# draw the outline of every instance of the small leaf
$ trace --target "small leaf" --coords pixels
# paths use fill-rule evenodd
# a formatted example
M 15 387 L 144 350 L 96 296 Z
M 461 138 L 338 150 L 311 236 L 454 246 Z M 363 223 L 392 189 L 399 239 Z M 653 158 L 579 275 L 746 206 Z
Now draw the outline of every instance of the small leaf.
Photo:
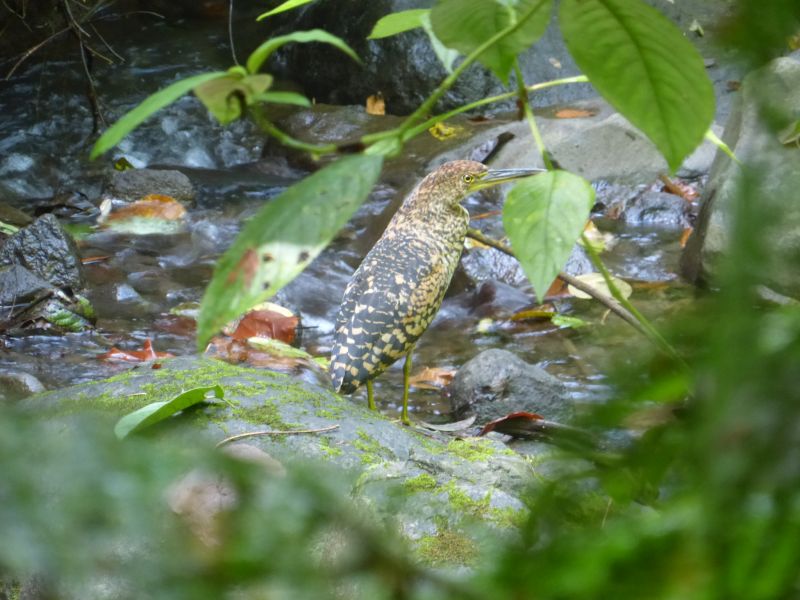
M 385 100 L 382 94 L 379 91 L 378 93 L 367 97 L 365 109 L 367 114 L 382 116 L 386 114 L 385 104 Z
M 383 17 L 377 21 L 367 39 L 379 39 L 396 35 L 423 26 L 422 20 L 423 16 L 428 15 L 430 11 L 429 9 L 413 9 L 411 10 L 401 11 L 389 14 Z
M 360 64 L 361 61 L 357 54 L 340 38 L 320 29 L 315 29 L 307 31 L 297 31 L 290 34 L 269 39 L 263 43 L 253 51 L 247 61 L 247 70 L 251 73 L 256 73 L 271 54 L 285 44 L 294 42 L 301 43 L 318 42 L 330 44 L 342 51 Z
M 218 121 L 224 125 L 236 120 L 241 116 L 243 107 L 251 105 L 257 95 L 262 94 L 268 89 L 272 82 L 272 76 L 265 74 L 256 74 L 243 77 L 238 74 L 227 76 L 203 83 L 194 89 L 195 94 Z
M 675 26 L 658 11 L 639 0 L 563 0 L 560 7 L 559 22 L 567 47 L 580 68 L 589 78 L 591 83 L 612 106 L 650 138 L 664 156 L 672 170 L 677 169 L 683 161 L 700 143 L 714 116 L 714 93 L 700 54 Z
M 354 155 L 342 158 L 290 187 L 263 207 L 245 226 L 231 247 L 220 259 L 203 299 L 198 324 L 198 343 L 200 348 L 226 324 L 258 303 L 263 302 L 292 280 L 321 252 L 366 198 L 379 175 L 383 161 L 381 156 Z
M 124 351 L 113 347 L 107 352 L 97 356 L 98 359 L 103 360 L 129 362 L 143 362 L 155 360 L 162 358 L 170 358 L 175 356 L 173 354 L 165 352 L 158 352 L 154 350 L 151 340 L 149 338 L 144 341 L 142 350 L 136 350 Z
M 522 180 L 509 192 L 503 211 L 503 223 L 516 255 L 533 286 L 534 290 L 541 301 L 550 285 L 565 264 L 574 245 L 584 226 L 594 202 L 594 191 L 588 181 L 569 172 L 556 170 Z
M 219 385 L 195 388 L 184 392 L 169 401 L 152 403 L 122 417 L 115 425 L 114 432 L 118 439 L 123 439 L 131 433 L 135 432 L 159 422 L 191 406 L 209 400 L 208 392 L 213 392 L 213 397 L 224 398 L 224 389 Z
M 544 417 L 536 413 L 522 412 L 515 412 L 494 420 L 488 423 L 483 427 L 478 436 L 482 436 L 493 431 L 509 435 L 518 435 L 520 431 L 524 432 L 531 431 L 539 431 L 541 428 L 541 423 L 536 423 L 544 421 Z
M 430 19 L 435 35 L 446 47 L 458 50 L 465 55 L 469 54 L 502 30 L 517 22 L 521 25 L 513 32 L 483 52 L 477 59 L 506 83 L 516 56 L 528 48 L 543 35 L 549 23 L 553 0 L 519 0 L 513 5 L 500 3 L 493 0 L 438 0 L 430 12 Z
M 579 328 L 587 326 L 588 323 L 582 319 L 561 314 L 554 314 L 551 318 L 551 323 L 559 327 L 570 328 Z
M 610 296 L 612 295 L 601 273 L 587 273 L 575 277 L 577 279 L 603 293 Z M 626 281 L 612 276 L 612 281 L 620 293 L 624 298 L 628 298 L 632 293 L 632 288 Z M 568 288 L 570 294 L 577 298 L 584 299 L 592 299 L 590 295 L 570 285 Z
M 287 0 L 275 8 L 258 16 L 256 20 L 260 21 L 270 16 L 291 10 L 312 2 L 315 0 Z
M 270 92 L 264 92 L 253 97 L 253 102 L 265 102 L 269 103 L 294 105 L 304 107 L 310 107 L 311 103 L 306 97 L 298 93 L 292 92 L 287 92 L 274 91 Z
M 288 315 L 273 308 L 282 308 L 272 304 L 269 308 L 251 310 L 240 320 L 235 330 L 231 333 L 231 337 L 238 340 L 246 340 L 250 338 L 270 338 L 279 340 L 290 345 L 295 339 L 299 321 L 299 317 L 290 313 Z
M 198 75 L 181 80 L 151 95 L 133 109 L 127 113 L 102 134 L 94 145 L 90 155 L 92 160 L 113 147 L 123 138 L 151 115 L 162 108 L 174 102 L 197 86 L 209 81 L 227 76 L 226 72 L 213 72 Z

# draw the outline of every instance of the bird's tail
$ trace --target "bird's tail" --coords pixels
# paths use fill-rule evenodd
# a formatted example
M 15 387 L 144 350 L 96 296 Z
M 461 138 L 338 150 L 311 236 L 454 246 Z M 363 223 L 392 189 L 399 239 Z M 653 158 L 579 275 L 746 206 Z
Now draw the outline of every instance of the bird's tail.
M 354 392 L 358 389 L 360 382 L 351 376 L 349 372 L 347 363 L 345 362 L 346 354 L 344 356 L 336 354 L 334 354 L 331 359 L 330 367 L 329 371 L 334 390 L 338 393 L 345 394 L 350 394 Z

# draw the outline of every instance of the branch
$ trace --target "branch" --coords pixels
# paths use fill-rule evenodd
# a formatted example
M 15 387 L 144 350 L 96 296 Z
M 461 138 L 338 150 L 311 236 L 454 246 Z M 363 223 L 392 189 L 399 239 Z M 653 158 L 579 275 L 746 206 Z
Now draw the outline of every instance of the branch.
M 270 436 L 304 434 L 321 433 L 331 431 L 336 429 L 339 427 L 338 423 L 324 428 L 300 430 L 265 430 L 252 432 L 248 432 L 228 437 L 222 440 L 216 444 L 216 447 L 220 447 L 231 442 L 250 437 L 261 436 Z
M 646 333 L 636 317 L 612 297 L 604 293 L 596 288 L 581 281 L 575 277 L 563 272 L 559 272 L 558 278 L 570 285 L 586 293 L 609 309 L 631 325 L 641 333 L 646 335 Z M 489 237 L 476 229 L 470 228 L 468 231 L 467 236 L 504 253 L 515 258 L 516 257 L 512 249 L 508 246 L 499 241 Z

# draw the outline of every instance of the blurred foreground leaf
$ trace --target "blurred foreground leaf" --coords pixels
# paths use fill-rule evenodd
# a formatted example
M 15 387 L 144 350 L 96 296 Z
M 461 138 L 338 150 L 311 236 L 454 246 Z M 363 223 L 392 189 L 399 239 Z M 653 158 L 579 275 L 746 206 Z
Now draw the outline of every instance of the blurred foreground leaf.
M 201 350 L 207 341 L 226 324 L 260 302 L 265 301 L 297 276 L 328 244 L 366 198 L 380 173 L 383 157 L 356 155 L 340 159 L 292 186 L 267 204 L 248 222 L 232 246 L 220 259 L 202 302 L 198 323 L 198 345 Z
M 423 26 L 422 18 L 429 13 L 430 9 L 413 9 L 411 10 L 401 11 L 389 14 L 383 17 L 376 22 L 370 34 L 367 39 L 378 39 L 395 35 Z

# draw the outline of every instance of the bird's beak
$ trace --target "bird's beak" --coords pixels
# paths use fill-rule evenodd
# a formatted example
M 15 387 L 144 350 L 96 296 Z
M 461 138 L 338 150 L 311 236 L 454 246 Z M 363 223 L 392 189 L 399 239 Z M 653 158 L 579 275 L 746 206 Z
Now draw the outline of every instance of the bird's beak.
M 494 186 L 504 182 L 532 176 L 545 171 L 545 169 L 531 168 L 520 168 L 516 169 L 492 169 L 488 171 L 471 185 L 471 191 L 474 191 Z

